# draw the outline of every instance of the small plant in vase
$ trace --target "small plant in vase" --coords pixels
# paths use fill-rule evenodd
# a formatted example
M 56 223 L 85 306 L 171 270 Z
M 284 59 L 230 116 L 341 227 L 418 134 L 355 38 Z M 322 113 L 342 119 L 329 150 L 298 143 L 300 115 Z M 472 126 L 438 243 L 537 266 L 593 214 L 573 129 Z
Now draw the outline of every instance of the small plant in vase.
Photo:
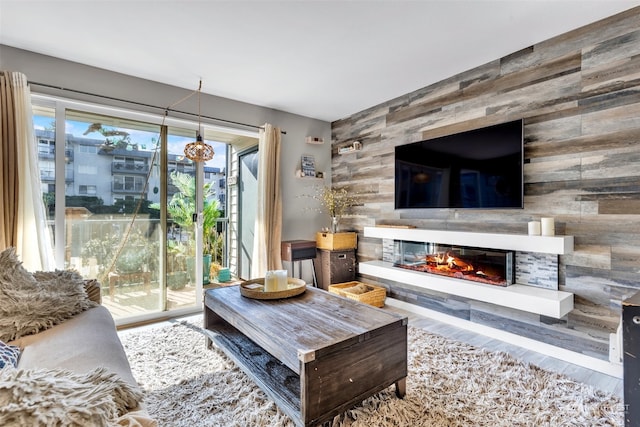
M 350 213 L 352 208 L 359 204 L 358 195 L 344 187 L 339 188 L 323 186 L 318 188 L 313 198 L 319 201 L 321 206 L 328 214 L 331 218 L 331 224 L 330 231 L 334 233 L 338 232 L 339 223 L 341 218 L 345 215 Z

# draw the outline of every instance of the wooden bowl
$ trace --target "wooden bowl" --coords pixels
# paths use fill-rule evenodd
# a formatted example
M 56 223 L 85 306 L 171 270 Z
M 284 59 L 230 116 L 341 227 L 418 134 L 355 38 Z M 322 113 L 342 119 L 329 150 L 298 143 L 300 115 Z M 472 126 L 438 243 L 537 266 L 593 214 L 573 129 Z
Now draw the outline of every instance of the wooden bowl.
M 287 277 L 287 289 L 267 292 L 264 291 L 264 278 L 259 278 L 246 281 L 241 283 L 239 287 L 241 295 L 249 298 L 267 300 L 288 298 L 299 295 L 305 292 L 306 288 L 306 283 L 302 280 L 290 277 Z

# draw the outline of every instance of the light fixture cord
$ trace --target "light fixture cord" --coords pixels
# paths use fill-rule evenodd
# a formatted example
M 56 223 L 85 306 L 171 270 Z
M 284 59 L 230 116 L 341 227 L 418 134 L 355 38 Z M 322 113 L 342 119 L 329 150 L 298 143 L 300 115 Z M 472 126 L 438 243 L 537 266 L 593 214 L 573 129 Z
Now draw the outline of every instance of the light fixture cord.
M 197 89 L 193 91 L 189 94 L 177 101 L 173 103 L 166 107 L 165 111 L 167 111 L 167 112 L 174 107 L 182 103 L 191 97 L 195 94 L 201 92 L 202 80 L 200 80 L 198 89 Z
M 202 80 L 200 80 L 198 90 L 198 127 L 197 136 L 201 136 L 201 95 L 200 97 L 201 92 Z

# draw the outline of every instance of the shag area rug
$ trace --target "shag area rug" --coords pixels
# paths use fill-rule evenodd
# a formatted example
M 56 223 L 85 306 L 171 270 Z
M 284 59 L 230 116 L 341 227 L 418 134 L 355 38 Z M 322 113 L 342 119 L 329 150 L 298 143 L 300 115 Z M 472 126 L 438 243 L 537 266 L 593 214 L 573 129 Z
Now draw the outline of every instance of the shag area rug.
M 334 418 L 330 424 L 334 427 L 401 426 L 405 427 L 502 426 L 624 426 L 624 408 L 621 399 L 559 375 L 519 361 L 505 353 L 490 352 L 409 326 L 409 374 L 407 380 L 407 393 L 404 399 L 395 398 L 394 385 L 365 400 L 361 404 Z M 293 423 L 220 349 L 206 349 L 201 319 L 121 334 L 121 338 L 136 378 L 146 394 L 145 403 L 151 415 L 157 419 L 160 426 L 255 426 L 294 427 Z

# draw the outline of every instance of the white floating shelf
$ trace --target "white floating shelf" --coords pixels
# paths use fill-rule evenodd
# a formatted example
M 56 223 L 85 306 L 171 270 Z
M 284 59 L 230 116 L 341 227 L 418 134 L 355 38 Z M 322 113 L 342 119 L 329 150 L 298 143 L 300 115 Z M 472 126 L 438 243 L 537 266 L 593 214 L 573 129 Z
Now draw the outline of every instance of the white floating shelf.
M 364 236 L 369 237 L 420 242 L 427 242 L 485 248 L 555 254 L 561 255 L 573 252 L 574 242 L 573 236 L 533 236 L 529 235 L 471 232 L 390 227 L 379 226 L 381 227 L 364 227 Z
M 324 144 L 324 138 L 320 137 L 317 137 L 307 136 L 306 139 L 305 138 L 307 144 Z
M 407 284 L 439 292 L 471 299 L 555 318 L 561 318 L 573 309 L 573 293 L 544 289 L 531 286 L 516 284 L 504 287 L 489 285 L 410 270 L 398 267 L 394 267 L 392 263 L 380 261 L 359 262 L 359 273 Z

